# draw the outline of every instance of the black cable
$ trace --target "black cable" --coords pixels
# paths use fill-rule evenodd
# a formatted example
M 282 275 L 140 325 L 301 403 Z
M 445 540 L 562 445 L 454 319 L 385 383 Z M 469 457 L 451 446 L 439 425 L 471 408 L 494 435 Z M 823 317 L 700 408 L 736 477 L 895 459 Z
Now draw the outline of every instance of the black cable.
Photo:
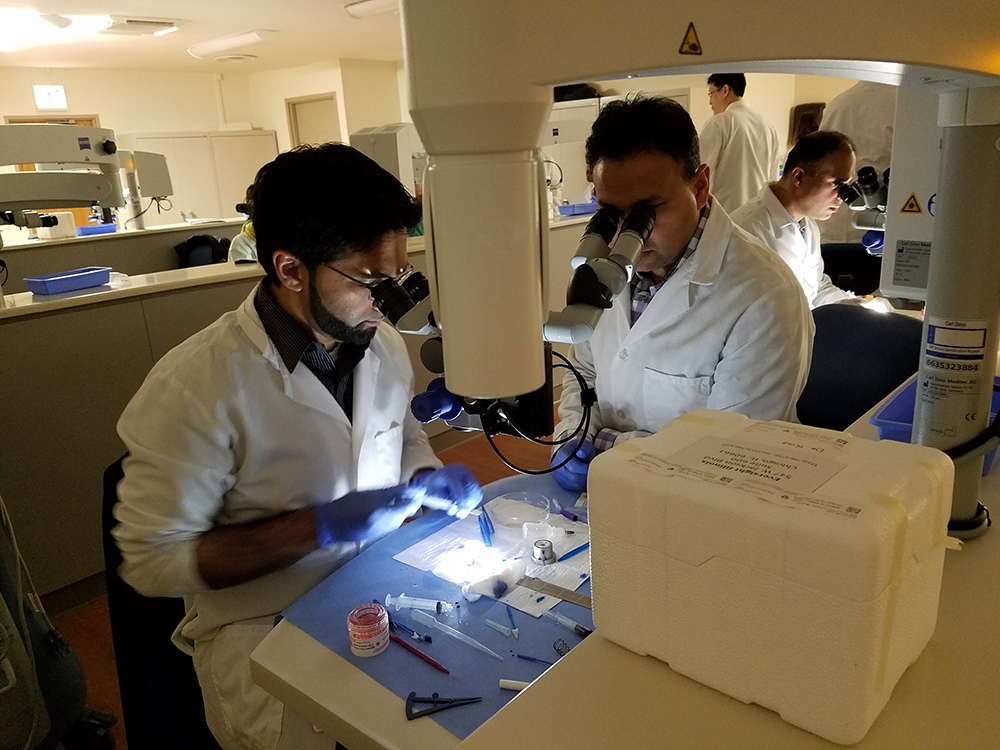
M 584 416 L 580 423 L 571 435 L 562 440 L 553 442 L 541 441 L 525 436 L 521 430 L 507 417 L 507 421 L 521 437 L 537 444 L 553 446 L 566 444 L 583 430 L 575 449 L 559 464 L 543 470 L 534 470 L 518 467 L 508 461 L 493 441 L 493 437 L 484 427 L 484 432 L 490 445 L 496 454 L 507 467 L 522 474 L 539 475 L 551 473 L 563 467 L 573 460 L 588 436 L 592 405 L 587 403 L 584 407 Z M 552 355 L 559 357 L 565 364 L 555 366 L 562 368 L 569 369 L 575 376 L 581 388 L 581 393 L 587 390 L 587 384 L 583 377 L 567 358 L 553 350 Z
M 992 439 L 1000 436 L 1000 421 L 998 421 L 999 413 L 988 426 L 980 434 L 961 444 L 943 451 L 947 456 L 953 460 L 960 458 L 965 455 L 972 452 Z M 1000 391 L 1000 387 L 995 382 L 992 390 L 996 392 Z
M 9 275 L 9 270 L 4 260 L 0 259 L 0 271 L 3 275 L 3 279 L 0 283 L 0 287 L 7 282 Z
M 587 429 L 589 429 L 590 415 L 590 409 L 585 409 L 585 417 L 583 421 L 584 427 L 584 431 L 576 447 L 561 464 L 542 470 L 534 470 L 521 468 L 509 462 L 503 455 L 493 441 L 493 439 L 489 432 L 484 432 L 491 447 L 503 463 L 509 468 L 519 473 L 530 475 L 542 475 L 551 473 L 561 468 L 566 465 L 575 458 L 583 443 L 587 438 Z
M 543 440 L 526 435 L 518 426 L 511 415 L 507 414 L 498 405 L 498 409 L 504 417 L 504 421 L 516 432 L 519 437 L 528 441 L 534 444 L 546 446 L 561 446 L 573 440 L 580 431 L 583 424 L 583 419 L 578 425 L 576 429 L 570 434 L 563 438 L 550 441 Z M 582 392 L 588 389 L 582 377 L 572 366 L 568 365 L 556 365 L 555 368 L 566 369 L 570 370 L 576 376 Z M 589 413 L 590 405 L 584 407 L 585 412 Z M 562 356 L 554 352 L 558 356 Z
M 127 228 L 128 223 L 137 219 L 143 216 L 153 205 L 156 201 L 155 197 L 154 199 L 150 199 L 150 202 L 148 206 L 137 214 L 125 220 L 122 227 Z

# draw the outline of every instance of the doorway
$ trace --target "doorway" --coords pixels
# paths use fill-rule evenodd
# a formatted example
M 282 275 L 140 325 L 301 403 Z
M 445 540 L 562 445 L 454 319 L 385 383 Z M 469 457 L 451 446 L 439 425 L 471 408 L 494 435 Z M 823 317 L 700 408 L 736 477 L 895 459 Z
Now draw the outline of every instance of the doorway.
M 286 100 L 286 106 L 291 144 L 293 147 L 305 144 L 318 144 L 330 142 L 342 142 L 339 117 L 339 109 L 336 92 L 313 96 Z

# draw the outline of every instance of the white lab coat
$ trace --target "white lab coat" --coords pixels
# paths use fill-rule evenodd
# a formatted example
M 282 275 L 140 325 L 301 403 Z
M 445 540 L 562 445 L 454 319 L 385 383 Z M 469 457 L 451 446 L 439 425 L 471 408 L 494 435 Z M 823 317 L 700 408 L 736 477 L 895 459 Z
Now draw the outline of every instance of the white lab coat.
M 861 81 L 832 99 L 824 111 L 821 125 L 821 129 L 839 131 L 851 138 L 856 148 L 856 169 L 871 165 L 876 171 L 881 184 L 884 169 L 889 168 L 893 138 L 897 91 L 895 86 L 865 81 Z M 854 228 L 851 222 L 852 211 L 843 204 L 838 211 L 821 226 L 822 241 L 830 243 L 851 242 L 860 242 L 865 231 Z
M 228 257 L 228 262 L 235 262 L 239 260 L 257 260 L 257 254 L 255 241 L 245 232 L 241 231 L 232 241 L 229 248 Z
M 798 282 L 779 257 L 737 227 L 715 203 L 697 249 L 660 288 L 634 327 L 630 328 L 631 304 L 628 293 L 621 294 L 602 316 L 591 339 L 572 348 L 572 359 L 588 383 L 595 385 L 598 401 L 592 413 L 590 436 L 607 427 L 623 433 L 655 433 L 669 420 L 700 407 L 738 412 L 755 419 L 796 421 L 795 404 L 805 384 L 811 359 L 813 320 Z M 573 376 L 565 375 L 556 434 L 575 429 L 581 417 L 580 389 Z
M 123 413 L 117 428 L 130 453 L 115 512 L 119 525 L 113 530 L 124 558 L 120 574 L 132 586 L 147 596 L 184 596 L 187 613 L 174 642 L 211 653 L 210 660 L 195 658 L 204 692 L 218 703 L 206 709 L 224 712 L 226 729 L 255 746 L 274 748 L 281 731 L 280 706 L 250 680 L 247 654 L 268 631 L 272 618 L 359 551 L 356 544 L 341 544 L 315 551 L 289 567 L 237 586 L 212 591 L 200 578 L 194 554 L 201 534 L 216 526 L 244 523 L 338 498 L 352 490 L 391 486 L 407 480 L 421 467 L 440 467 L 422 429 L 409 412 L 414 377 L 402 338 L 390 326 L 382 326 L 355 372 L 353 418 L 351 422 L 321 382 L 302 364 L 290 373 L 264 330 L 253 304 L 254 291 L 238 310 L 229 313 L 161 358 Z
M 763 115 L 755 111 L 740 99 L 730 104 L 725 111 L 715 115 L 706 122 L 700 135 L 701 160 L 710 167 L 710 192 L 728 213 L 736 210 L 756 194 L 764 184 L 777 179 L 781 154 L 775 128 Z
M 825 272 L 820 245 L 820 231 L 816 221 L 808 217 L 804 219 L 804 236 L 798 224 L 788 212 L 767 184 L 755 197 L 731 215 L 733 222 L 758 238 L 779 255 L 791 269 L 800 283 L 811 308 L 847 300 L 855 300 L 855 295 L 836 286 Z

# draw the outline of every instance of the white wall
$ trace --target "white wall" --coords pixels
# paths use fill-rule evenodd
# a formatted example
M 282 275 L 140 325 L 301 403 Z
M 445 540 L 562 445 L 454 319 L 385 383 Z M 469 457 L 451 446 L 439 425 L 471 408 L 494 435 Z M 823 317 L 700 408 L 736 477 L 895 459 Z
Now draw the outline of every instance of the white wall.
M 336 93 L 337 101 L 341 104 L 339 121 L 341 134 L 348 133 L 346 118 L 342 104 L 344 100 L 340 61 L 334 60 L 306 66 L 256 73 L 249 76 L 250 99 L 254 125 L 276 131 L 279 151 L 285 151 L 291 148 L 291 144 L 286 111 L 286 99 L 298 98 L 330 93 Z
M 398 77 L 396 61 L 340 60 L 344 97 L 344 107 L 348 130 L 343 131 L 348 135 L 362 128 L 401 122 L 400 98 L 398 88 Z
M 854 85 L 858 81 L 851 79 L 805 75 L 797 75 L 795 86 L 795 105 L 807 103 L 820 102 L 828 103 L 837 95 Z
M 397 68 L 397 85 L 399 97 L 400 113 L 400 122 L 412 122 L 412 118 L 409 112 L 409 106 L 408 81 L 407 72 L 403 61 L 396 62 Z
M 68 104 L 67 115 L 99 115 L 100 126 L 113 129 L 118 133 L 217 130 L 222 119 L 224 89 L 226 93 L 225 109 L 246 115 L 246 95 L 240 93 L 247 76 L 226 73 L 224 86 L 220 86 L 220 76 L 212 73 L 189 73 L 88 69 L 57 69 L 0 67 L 0 115 L 17 116 L 58 115 L 63 113 L 40 113 L 35 107 L 32 86 L 37 84 L 64 85 Z M 230 116 L 229 121 L 240 121 Z
M 312 65 L 251 74 L 248 78 L 248 84 L 253 124 L 258 127 L 275 130 L 277 134 L 279 151 L 285 151 L 291 147 L 286 110 L 286 100 L 331 93 L 337 94 L 340 131 L 345 139 L 353 132 L 363 127 L 393 123 L 401 120 L 398 64 L 394 62 L 342 59 Z

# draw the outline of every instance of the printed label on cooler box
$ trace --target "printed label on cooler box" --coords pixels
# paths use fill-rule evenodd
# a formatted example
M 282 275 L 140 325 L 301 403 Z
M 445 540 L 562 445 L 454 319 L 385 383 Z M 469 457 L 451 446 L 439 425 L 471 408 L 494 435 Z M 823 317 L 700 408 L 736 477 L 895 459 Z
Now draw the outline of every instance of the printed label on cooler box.
M 705 437 L 667 457 L 641 452 L 630 458 L 628 462 L 637 468 L 665 476 L 674 476 L 725 487 L 754 496 L 766 502 L 789 507 L 809 508 L 848 518 L 855 518 L 862 512 L 860 508 L 816 496 L 812 494 L 830 479 L 845 468 L 846 464 L 823 456 L 806 454 L 796 450 L 733 438 Z M 819 447 L 826 449 L 835 447 L 840 439 L 814 435 L 791 427 L 800 443 L 812 441 Z M 782 434 L 781 430 L 762 424 L 747 429 L 752 434 L 757 427 L 765 427 L 764 433 L 773 438 Z
M 667 473 L 679 473 L 693 479 L 721 484 L 732 484 L 738 480 L 749 481 L 791 492 L 812 493 L 844 468 L 845 464 L 820 455 L 809 455 L 801 451 L 746 440 L 711 436 L 701 439 L 663 459 L 643 453 L 636 456 L 631 461 L 650 470 Z

